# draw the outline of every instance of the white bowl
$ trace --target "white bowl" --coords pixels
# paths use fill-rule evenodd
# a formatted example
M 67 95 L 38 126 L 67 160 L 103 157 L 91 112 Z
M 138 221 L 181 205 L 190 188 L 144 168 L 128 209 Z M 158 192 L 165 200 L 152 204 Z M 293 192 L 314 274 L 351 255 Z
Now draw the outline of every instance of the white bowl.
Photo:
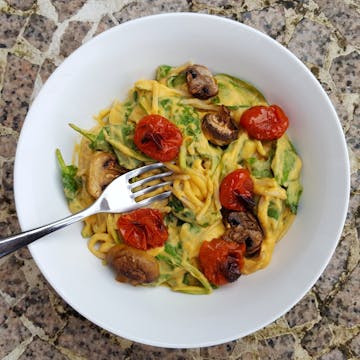
M 18 215 L 22 229 L 29 229 L 69 215 L 55 158 L 55 149 L 59 146 L 68 162 L 78 137 L 66 124 L 72 122 L 89 129 L 93 124 L 92 116 L 116 99 L 124 99 L 129 88 L 140 78 L 153 78 L 156 67 L 161 64 L 180 65 L 190 60 L 207 66 L 214 72 L 224 72 L 249 81 L 262 91 L 269 102 L 282 105 L 290 120 L 289 133 L 303 161 L 303 193 L 297 218 L 289 232 L 276 247 L 271 264 L 265 269 L 219 289 L 209 296 L 197 296 L 175 293 L 166 288 L 137 288 L 117 283 L 111 271 L 88 251 L 85 240 L 80 236 L 81 225 L 77 224 L 39 240 L 30 246 L 31 253 L 45 277 L 62 298 L 83 316 L 110 332 L 137 342 L 164 347 L 187 348 L 219 344 L 245 336 L 267 325 L 282 315 L 300 300 L 318 279 L 333 253 L 341 233 L 348 205 L 349 187 L 349 166 L 346 145 L 339 120 L 326 94 L 309 70 L 291 53 L 269 37 L 245 25 L 219 17 L 197 14 L 179 13 L 146 17 L 125 23 L 111 29 L 89 41 L 65 60 L 44 85 L 29 111 L 20 136 L 16 157 L 15 172 L 15 196 Z

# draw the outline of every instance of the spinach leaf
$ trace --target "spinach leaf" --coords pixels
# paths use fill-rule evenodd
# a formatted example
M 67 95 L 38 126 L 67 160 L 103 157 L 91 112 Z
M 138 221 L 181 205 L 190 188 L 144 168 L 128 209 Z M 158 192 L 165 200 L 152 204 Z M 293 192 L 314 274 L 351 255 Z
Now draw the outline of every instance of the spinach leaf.
M 275 151 L 274 146 L 269 152 L 268 158 L 266 159 L 259 159 L 255 157 L 253 157 L 246 159 L 246 162 L 250 168 L 250 172 L 254 177 L 259 178 L 273 177 L 273 172 L 271 166 Z
M 128 169 L 133 169 L 137 167 L 142 166 L 144 161 L 149 161 L 150 159 L 139 151 L 133 141 L 134 125 L 129 123 L 128 124 L 114 125 L 110 125 L 106 134 L 106 138 L 107 142 L 111 145 L 114 151 L 120 165 Z
M 235 77 L 225 74 L 218 74 L 214 76 L 217 81 L 219 90 L 217 96 L 220 103 L 228 107 L 234 107 L 230 110 L 235 110 L 247 107 L 258 105 L 267 105 L 266 101 L 264 97 L 255 87 L 248 83 Z
M 172 100 L 169 98 L 159 98 L 159 104 L 162 109 L 163 109 L 165 114 L 169 117 L 171 109 Z
M 301 165 L 301 161 L 299 157 L 296 152 L 294 147 L 285 135 L 276 141 L 276 150 L 272 162 L 271 166 L 275 177 L 279 184 L 285 187 L 288 187 L 288 182 L 293 181 L 299 179 L 300 175 Z
M 280 215 L 280 210 L 278 208 L 275 203 L 271 202 L 270 203 L 267 211 L 267 215 L 272 218 L 276 220 L 278 220 Z
M 62 182 L 65 196 L 69 201 L 75 198 L 80 188 L 81 184 L 81 178 L 77 176 L 77 167 L 72 165 L 66 165 L 66 164 L 59 149 L 56 149 L 56 156 L 60 167 L 61 173 Z
M 73 124 L 69 124 L 72 129 L 73 129 L 82 135 L 90 141 L 89 147 L 93 150 L 96 151 L 102 151 L 111 152 L 113 151 L 112 147 L 106 139 L 106 136 L 109 130 L 110 129 L 106 126 L 101 129 L 97 135 L 94 134 L 86 130 L 82 129 L 77 126 Z
M 260 160 L 256 158 L 250 158 L 246 160 L 247 163 L 250 167 L 250 171 L 253 176 L 257 178 L 260 178 L 273 177 L 271 167 L 270 168 L 271 162 L 263 160 Z
M 293 180 L 295 181 L 290 181 L 286 190 L 287 194 L 286 204 L 288 205 L 290 209 L 293 214 L 296 214 L 298 208 L 299 200 L 303 191 L 303 188 L 299 180 Z
M 212 98 L 211 101 L 212 103 L 218 105 L 216 104 L 220 104 L 220 100 L 218 96 L 216 96 Z
M 182 106 L 182 111 L 177 119 L 177 125 L 178 125 L 184 129 L 184 132 L 186 136 L 190 136 L 194 138 L 197 138 L 201 133 L 201 126 L 199 114 L 197 112 L 194 108 L 187 106 Z
M 157 68 L 156 75 L 156 80 L 159 81 L 163 79 L 164 77 L 165 79 L 173 67 L 168 65 L 161 65 Z
M 176 246 L 168 243 L 165 243 L 164 249 L 166 253 L 172 256 L 176 261 L 176 263 L 180 264 L 182 259 L 182 254 L 183 252 L 181 244 L 179 242 Z
M 171 207 L 172 211 L 172 214 L 182 221 L 185 222 L 192 224 L 197 224 L 195 214 L 189 209 L 185 207 L 179 199 L 172 195 L 171 195 L 169 199 L 169 203 L 167 204 Z
M 157 259 L 165 262 L 172 266 L 181 268 L 188 272 L 191 276 L 198 280 L 202 286 L 188 286 L 185 284 L 180 287 L 174 288 L 175 291 L 177 291 L 194 294 L 208 294 L 212 292 L 212 287 L 202 272 L 194 266 L 186 259 L 184 259 L 183 252 L 180 242 L 178 245 L 173 245 L 166 243 L 164 248 L 164 252 L 161 253 L 156 256 Z
M 183 73 L 169 77 L 167 81 L 167 86 L 171 88 L 177 88 L 186 83 L 186 77 L 185 72 L 181 72 Z
M 293 145 L 286 136 L 283 136 L 277 140 L 276 151 L 271 165 L 275 178 L 282 187 L 286 188 L 287 196 L 286 204 L 288 205 L 292 213 L 296 214 L 299 201 L 303 189 L 300 182 L 301 160 L 297 154 Z

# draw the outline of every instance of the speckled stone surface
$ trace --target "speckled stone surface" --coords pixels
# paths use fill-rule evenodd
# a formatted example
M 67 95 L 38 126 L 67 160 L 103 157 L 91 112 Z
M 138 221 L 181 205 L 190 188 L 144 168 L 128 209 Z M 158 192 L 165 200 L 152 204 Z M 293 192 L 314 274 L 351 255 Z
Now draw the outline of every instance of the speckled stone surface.
M 264 359 L 308 359 L 335 360 L 360 358 L 360 246 L 359 242 L 360 212 L 360 6 L 359 0 L 306 0 L 302 1 L 260 0 L 152 0 L 0 0 L 0 237 L 20 231 L 14 203 L 13 186 L 13 166 L 18 137 L 29 107 L 42 85 L 61 62 L 79 46 L 94 36 L 120 23 L 145 15 L 177 11 L 188 11 L 214 14 L 239 21 L 265 32 L 291 50 L 312 71 L 328 94 L 338 113 L 347 140 L 351 166 L 351 192 L 350 205 L 341 239 L 333 257 L 320 278 L 306 296 L 285 315 L 265 328 L 247 337 L 221 345 L 198 349 L 163 349 L 135 343 L 113 335 L 92 324 L 69 307 L 55 292 L 43 277 L 26 248 L 0 259 L 0 358 L 8 360 L 23 359 L 194 359 L 239 359 L 243 360 Z

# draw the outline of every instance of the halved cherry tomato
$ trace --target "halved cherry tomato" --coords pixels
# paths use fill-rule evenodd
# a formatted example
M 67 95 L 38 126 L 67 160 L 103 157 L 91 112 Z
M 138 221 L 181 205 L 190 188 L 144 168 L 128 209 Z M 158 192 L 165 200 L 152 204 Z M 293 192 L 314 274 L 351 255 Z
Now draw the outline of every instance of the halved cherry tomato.
M 148 115 L 141 119 L 135 128 L 134 141 L 135 145 L 144 153 L 155 160 L 162 161 L 171 161 L 178 155 L 182 141 L 182 135 L 178 127 L 164 117 L 154 114 L 152 115 Z
M 274 140 L 280 138 L 284 134 L 287 129 L 289 125 L 289 121 L 283 110 L 279 106 L 275 105 L 269 106 L 255 106 L 245 111 L 242 115 L 240 119 L 240 123 L 242 127 L 244 127 L 250 136 L 251 137 L 260 140 Z
M 241 269 L 243 265 L 243 255 L 245 251 L 245 243 L 238 244 L 238 243 L 231 241 L 227 241 L 221 238 L 217 238 L 210 241 L 204 241 L 200 247 L 199 256 L 199 260 L 202 271 L 208 280 L 215 285 L 222 285 L 237 280 L 241 274 Z
M 250 176 L 250 172 L 246 169 L 237 169 L 226 176 L 222 181 L 220 185 L 219 191 L 220 201 L 223 207 L 231 210 L 242 211 L 246 210 L 245 203 L 252 203 L 253 193 L 253 182 Z
M 118 228 L 126 244 L 135 248 L 145 250 L 164 245 L 168 237 L 168 232 L 163 220 L 163 216 L 160 210 L 143 208 L 131 212 L 121 216 L 118 220 L 117 223 Z

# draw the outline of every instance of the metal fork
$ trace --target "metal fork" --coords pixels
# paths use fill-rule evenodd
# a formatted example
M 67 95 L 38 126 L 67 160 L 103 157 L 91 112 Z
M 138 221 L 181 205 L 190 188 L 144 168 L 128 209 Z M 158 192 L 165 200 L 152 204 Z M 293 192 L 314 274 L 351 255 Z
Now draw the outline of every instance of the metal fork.
M 155 201 L 163 200 L 170 196 L 171 191 L 165 191 L 154 196 L 152 196 L 140 201 L 135 200 L 140 196 L 145 195 L 171 184 L 171 181 L 162 181 L 155 185 L 149 186 L 137 191 L 133 191 L 138 187 L 145 185 L 151 181 L 158 179 L 159 180 L 172 174 L 170 170 L 156 174 L 134 182 L 129 182 L 139 175 L 143 175 L 153 170 L 160 169 L 165 166 L 161 163 L 154 163 L 128 172 L 120 176 L 111 182 L 105 189 L 98 199 L 89 207 L 79 212 L 65 218 L 40 227 L 17 234 L 0 240 L 0 258 L 27 245 L 42 237 L 62 228 L 69 225 L 82 220 L 89 216 L 99 213 L 121 213 L 131 211 L 141 207 L 145 207 L 151 204 Z

